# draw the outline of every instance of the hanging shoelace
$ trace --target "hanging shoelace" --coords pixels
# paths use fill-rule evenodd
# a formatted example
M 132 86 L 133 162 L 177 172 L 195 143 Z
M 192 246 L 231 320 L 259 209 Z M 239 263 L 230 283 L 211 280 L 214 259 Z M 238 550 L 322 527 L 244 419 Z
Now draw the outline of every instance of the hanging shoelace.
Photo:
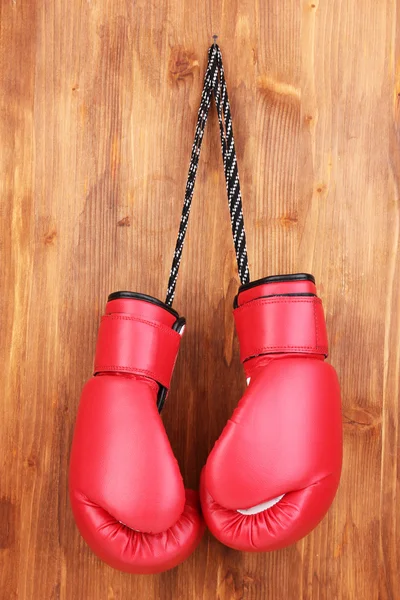
M 246 240 L 238 168 L 233 134 L 231 113 L 220 48 L 215 42 L 208 51 L 208 62 L 198 115 L 185 192 L 185 196 L 178 235 L 172 263 L 165 304 L 172 306 L 187 228 L 203 137 L 212 97 L 214 93 L 219 123 L 222 155 L 232 230 L 238 268 L 239 277 L 242 285 L 250 281 L 246 244 Z

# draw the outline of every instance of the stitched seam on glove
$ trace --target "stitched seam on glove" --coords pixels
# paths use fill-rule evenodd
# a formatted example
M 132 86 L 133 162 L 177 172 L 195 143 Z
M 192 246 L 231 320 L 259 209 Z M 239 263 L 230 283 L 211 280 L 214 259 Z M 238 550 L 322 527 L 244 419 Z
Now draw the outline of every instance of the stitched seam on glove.
M 122 371 L 134 374 L 137 374 L 145 376 L 157 382 L 161 383 L 164 387 L 169 388 L 170 382 L 175 365 L 175 361 L 172 369 L 171 376 L 169 379 L 168 383 L 159 381 L 158 375 L 153 371 L 128 366 L 110 365 L 103 365 L 95 364 L 94 368 L 94 372 L 111 371 Z
M 277 299 L 279 298 L 267 299 L 259 299 L 253 300 L 235 309 L 235 313 L 243 312 L 244 310 L 253 308 L 255 306 L 260 306 L 272 304 L 292 304 L 296 303 L 309 304 L 313 304 L 315 308 L 315 303 L 322 304 L 321 299 L 315 297 L 310 299 L 302 298 L 284 298 Z
M 164 333 L 166 333 L 175 339 L 182 339 L 179 333 L 162 324 L 135 317 L 132 317 L 120 315 L 102 315 L 101 321 L 108 319 L 115 320 L 120 320 L 131 321 L 145 324 L 150 326 L 156 329 L 160 329 Z
M 281 351 L 290 350 L 311 350 L 322 351 L 327 350 L 326 346 L 309 345 L 307 346 L 285 346 L 279 345 L 281 346 L 266 346 L 255 349 L 251 351 L 258 354 L 264 351 L 269 350 L 283 350 Z
M 319 336 L 318 325 L 317 315 L 316 308 L 316 304 L 315 302 L 313 306 L 314 308 L 314 317 L 315 329 L 316 347 L 318 347 L 318 340 Z

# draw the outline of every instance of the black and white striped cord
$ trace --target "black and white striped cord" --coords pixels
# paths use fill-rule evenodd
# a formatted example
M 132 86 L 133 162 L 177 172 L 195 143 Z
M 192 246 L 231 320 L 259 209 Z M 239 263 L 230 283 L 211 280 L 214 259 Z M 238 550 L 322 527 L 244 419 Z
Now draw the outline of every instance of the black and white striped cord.
M 211 102 L 212 92 L 217 76 L 217 49 L 213 46 L 209 49 L 208 56 L 208 64 L 204 79 L 204 82 L 198 115 L 187 180 L 181 219 L 168 284 L 166 300 L 165 303 L 171 307 L 174 298 L 179 268 L 187 229 L 197 170 L 205 126 Z
M 219 47 L 217 54 L 218 60 L 218 78 L 215 90 L 215 98 L 220 129 L 221 145 L 228 200 L 231 222 L 232 232 L 236 255 L 239 277 L 242 285 L 247 284 L 250 280 L 242 204 L 241 192 L 235 146 L 233 132 L 232 119 L 222 60 L 222 56 Z
M 215 42 L 208 51 L 208 62 L 199 109 L 186 186 L 185 195 L 180 224 L 169 279 L 166 300 L 166 306 L 172 306 L 187 228 L 203 137 L 213 92 L 215 97 L 220 128 L 221 144 L 232 230 L 240 279 L 242 284 L 249 282 L 249 273 L 239 177 L 233 136 L 232 121 L 226 85 L 223 68 L 221 51 Z

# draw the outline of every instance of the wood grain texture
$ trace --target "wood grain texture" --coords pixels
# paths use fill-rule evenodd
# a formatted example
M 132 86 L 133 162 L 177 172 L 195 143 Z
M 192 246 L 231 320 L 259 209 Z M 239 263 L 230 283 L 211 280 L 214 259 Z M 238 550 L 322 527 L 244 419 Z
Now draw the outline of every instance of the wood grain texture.
M 188 600 L 398 600 L 400 596 L 399 389 L 400 367 L 400 0 L 285 0 L 233 0 L 229 2 L 93 0 L 52 1 L 4 0 L 0 4 L 0 282 L 0 356 L 2 364 L 0 418 L 0 599 L 71 600 Z M 326 311 L 332 362 L 338 371 L 343 393 L 344 465 L 341 485 L 333 506 L 317 530 L 294 546 L 271 554 L 244 554 L 228 549 L 206 534 L 197 552 L 178 568 L 158 576 L 128 576 L 103 565 L 85 546 L 73 522 L 67 494 L 67 469 L 74 423 L 82 384 L 90 376 L 99 319 L 109 292 L 129 288 L 164 298 L 178 225 L 207 52 L 213 32 L 219 34 L 231 100 L 241 180 L 252 278 L 285 272 L 309 271 L 315 274 Z M 163 419 L 187 485 L 196 488 L 204 460 L 244 389 L 230 306 L 238 286 L 223 177 L 215 109 L 207 127 L 175 304 L 188 323 Z

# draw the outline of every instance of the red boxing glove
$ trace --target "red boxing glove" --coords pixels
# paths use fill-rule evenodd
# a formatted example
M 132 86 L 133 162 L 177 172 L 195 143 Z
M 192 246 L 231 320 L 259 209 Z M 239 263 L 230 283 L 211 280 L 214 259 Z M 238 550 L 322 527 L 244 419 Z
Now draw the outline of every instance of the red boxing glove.
M 243 551 L 271 551 L 290 545 L 309 533 L 324 516 L 333 500 L 339 483 L 342 459 L 342 429 L 339 385 L 335 369 L 324 361 L 328 352 L 325 322 L 321 300 L 317 298 L 314 278 L 309 274 L 269 277 L 241 287 L 235 302 L 234 316 L 248 387 L 209 456 L 201 478 L 201 502 L 206 523 L 213 534 L 227 546 Z
M 174 456 L 158 411 L 168 389 L 179 347 L 184 321 L 178 314 L 158 300 L 148 296 L 126 292 L 118 292 L 110 296 L 100 327 L 96 352 L 94 375 L 84 387 L 79 407 L 71 453 L 69 481 L 70 498 L 75 519 L 82 536 L 97 555 L 112 567 L 132 573 L 157 573 L 176 566 L 192 553 L 199 542 L 204 528 L 200 513 L 197 494 L 189 490 L 185 491 L 178 464 Z

